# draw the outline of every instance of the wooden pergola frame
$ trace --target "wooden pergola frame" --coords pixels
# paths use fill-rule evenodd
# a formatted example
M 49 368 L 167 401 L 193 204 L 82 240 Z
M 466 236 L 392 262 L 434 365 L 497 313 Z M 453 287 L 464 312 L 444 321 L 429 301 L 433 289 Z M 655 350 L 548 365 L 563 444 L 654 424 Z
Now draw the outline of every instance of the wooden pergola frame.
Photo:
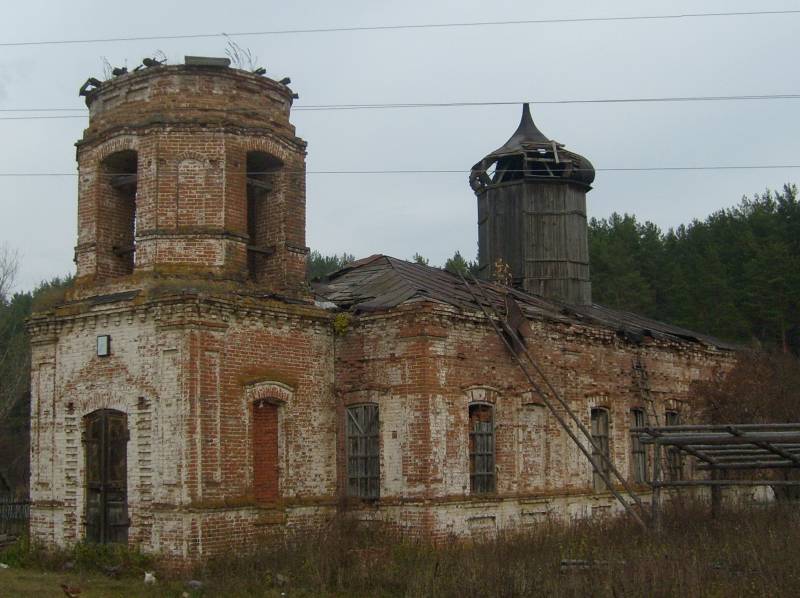
M 710 487 L 712 491 L 712 510 L 716 515 L 720 502 L 720 488 L 727 486 L 800 486 L 800 480 L 775 480 L 759 478 L 726 479 L 729 471 L 744 471 L 782 469 L 800 469 L 800 423 L 785 423 L 781 424 L 744 424 L 652 426 L 633 428 L 632 432 L 639 435 L 641 443 L 653 446 L 653 477 L 648 482 L 653 489 L 652 507 L 653 525 L 657 528 L 661 526 L 662 489 L 672 487 Z M 711 477 L 706 479 L 664 479 L 662 464 L 663 453 L 665 449 L 694 457 L 697 462 L 696 470 L 710 472 Z

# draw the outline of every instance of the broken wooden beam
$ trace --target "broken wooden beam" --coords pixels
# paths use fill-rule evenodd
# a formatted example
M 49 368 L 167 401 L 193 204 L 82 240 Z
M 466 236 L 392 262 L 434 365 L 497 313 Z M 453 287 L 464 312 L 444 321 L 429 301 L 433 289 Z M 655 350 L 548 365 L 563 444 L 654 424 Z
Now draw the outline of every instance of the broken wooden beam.
M 248 252 L 256 253 L 267 256 L 272 256 L 275 252 L 275 246 L 268 246 L 248 245 L 247 248 Z
M 131 188 L 135 191 L 137 184 L 138 175 L 135 173 L 130 174 L 121 174 L 111 175 L 110 178 L 109 183 L 112 188 L 120 190 L 130 190 Z
M 247 176 L 246 181 L 248 187 L 252 187 L 267 192 L 272 191 L 273 186 L 271 181 L 265 181 L 255 178 Z

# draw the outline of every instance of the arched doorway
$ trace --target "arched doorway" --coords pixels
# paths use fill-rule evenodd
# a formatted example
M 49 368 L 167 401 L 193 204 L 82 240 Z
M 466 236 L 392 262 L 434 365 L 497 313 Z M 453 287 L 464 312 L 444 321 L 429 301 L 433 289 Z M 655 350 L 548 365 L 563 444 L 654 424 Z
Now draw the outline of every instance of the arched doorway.
M 85 416 L 86 492 L 86 538 L 88 542 L 105 543 L 127 543 L 129 526 L 127 502 L 127 442 L 129 437 L 126 414 L 116 410 L 100 409 Z

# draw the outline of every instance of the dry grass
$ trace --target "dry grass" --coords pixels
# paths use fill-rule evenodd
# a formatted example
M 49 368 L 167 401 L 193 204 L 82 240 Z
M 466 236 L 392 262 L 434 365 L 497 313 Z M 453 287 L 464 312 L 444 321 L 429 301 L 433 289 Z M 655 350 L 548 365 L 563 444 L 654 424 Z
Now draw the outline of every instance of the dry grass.
M 621 519 L 542 525 L 534 533 L 505 535 L 496 539 L 477 543 L 449 542 L 437 547 L 393 534 L 365 530 L 345 520 L 336 522 L 322 533 L 291 539 L 284 544 L 259 547 L 250 554 L 212 561 L 196 573 L 208 582 L 208 590 L 215 595 L 263 595 L 266 590 L 282 589 L 290 595 L 369 596 L 436 596 L 460 598 L 492 596 L 760 596 L 795 595 L 800 587 L 800 511 L 797 504 L 745 511 L 729 511 L 717 520 L 708 520 L 708 506 L 674 507 L 661 534 L 644 533 L 634 524 Z M 561 562 L 566 558 L 592 561 L 589 567 L 562 572 Z
M 205 583 L 201 592 L 192 595 L 215 596 L 434 596 L 462 598 L 492 596 L 648 596 L 795 596 L 800 585 L 800 504 L 726 512 L 716 520 L 708 519 L 708 505 L 675 506 L 665 518 L 665 528 L 661 534 L 645 533 L 627 520 L 579 521 L 569 525 L 545 523 L 529 533 L 506 534 L 492 540 L 470 543 L 454 541 L 436 545 L 383 530 L 366 528 L 344 517 L 333 521 L 325 530 L 256 546 L 248 553 L 217 558 L 198 567 L 191 575 L 169 579 L 166 571 L 158 572 L 162 595 L 181 595 L 190 576 Z M 75 569 L 69 575 L 83 575 L 88 588 L 107 588 L 109 595 L 145 595 L 140 576 L 143 567 L 159 566 L 146 557 L 126 551 L 112 552 L 85 547 L 54 556 L 31 548 L 17 547 L 15 553 L 0 554 L 0 561 L 14 557 L 13 569 L 0 572 L 16 583 L 36 583 L 35 571 L 62 571 L 65 562 L 72 562 Z M 102 583 L 104 569 L 122 563 L 122 579 Z M 562 571 L 561 562 L 566 559 L 589 561 L 588 567 Z M 40 573 L 48 589 L 61 573 Z

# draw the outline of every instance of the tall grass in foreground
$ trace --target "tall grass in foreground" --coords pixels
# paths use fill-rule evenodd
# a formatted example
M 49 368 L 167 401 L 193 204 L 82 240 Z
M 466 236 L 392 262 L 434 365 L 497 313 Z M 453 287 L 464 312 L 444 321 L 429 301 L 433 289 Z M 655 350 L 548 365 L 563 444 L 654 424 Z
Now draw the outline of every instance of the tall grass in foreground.
M 156 569 L 163 596 L 182 596 L 188 578 L 203 580 L 203 589 L 187 591 L 190 596 L 370 596 L 512 597 L 521 596 L 714 596 L 792 596 L 800 593 L 800 503 L 726 511 L 717 519 L 708 518 L 708 505 L 674 504 L 665 514 L 662 533 L 645 532 L 626 519 L 579 520 L 572 523 L 546 522 L 525 533 L 505 533 L 496 538 L 470 542 L 453 539 L 438 544 L 361 524 L 344 515 L 335 519 L 324 529 L 252 546 L 248 552 L 236 551 L 197 566 L 193 572 L 177 572 L 155 557 L 121 547 L 80 544 L 68 550 L 47 551 L 22 541 L 0 553 L 0 560 L 15 568 L 88 573 L 95 572 L 131 580 L 133 590 L 140 588 L 143 570 Z M 563 560 L 582 561 L 578 566 L 562 567 Z
M 314 534 L 292 537 L 283 542 L 253 547 L 249 553 L 211 560 L 195 573 L 207 581 L 207 592 L 223 595 L 269 595 L 279 589 L 290 595 L 483 597 L 488 596 L 755 596 L 796 595 L 800 590 L 800 504 L 727 511 L 717 519 L 709 519 L 707 505 L 675 505 L 666 516 L 662 533 L 646 532 L 624 518 L 544 524 L 527 533 L 503 534 L 494 539 L 468 543 L 456 540 L 435 545 L 389 532 L 366 529 L 345 518 L 335 520 L 325 529 Z M 562 571 L 562 559 L 590 561 Z

